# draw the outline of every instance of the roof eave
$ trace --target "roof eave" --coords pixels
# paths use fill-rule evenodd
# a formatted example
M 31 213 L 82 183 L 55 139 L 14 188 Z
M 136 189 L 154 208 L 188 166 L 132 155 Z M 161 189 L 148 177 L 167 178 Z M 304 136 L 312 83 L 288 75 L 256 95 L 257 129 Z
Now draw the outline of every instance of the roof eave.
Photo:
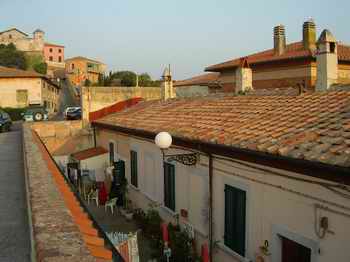
M 350 185 L 350 181 L 349 168 L 331 165 L 319 162 L 315 162 L 306 160 L 293 158 L 256 151 L 218 144 L 209 143 L 197 140 L 192 140 L 176 136 L 173 136 L 173 145 L 181 146 L 201 151 L 208 154 L 219 155 L 226 157 L 237 159 L 249 162 L 283 170 L 294 172 L 308 176 L 314 177 L 331 181 L 348 185 Z M 122 133 L 139 137 L 153 140 L 156 134 L 156 133 L 143 130 L 127 128 L 99 122 L 92 122 L 92 126 L 116 131 Z

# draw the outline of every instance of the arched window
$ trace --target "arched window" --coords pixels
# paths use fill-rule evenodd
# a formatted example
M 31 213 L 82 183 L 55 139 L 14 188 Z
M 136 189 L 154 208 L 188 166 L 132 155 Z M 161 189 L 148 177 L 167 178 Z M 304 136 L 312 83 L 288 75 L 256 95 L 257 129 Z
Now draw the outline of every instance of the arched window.
M 60 62 L 62 62 L 62 57 L 60 55 L 58 58 L 59 63 Z
M 53 61 L 53 57 L 51 55 L 49 58 L 49 61 Z
M 49 52 L 52 53 L 53 49 L 51 48 L 50 47 Z
M 71 69 L 74 70 L 75 66 L 73 62 L 71 65 Z

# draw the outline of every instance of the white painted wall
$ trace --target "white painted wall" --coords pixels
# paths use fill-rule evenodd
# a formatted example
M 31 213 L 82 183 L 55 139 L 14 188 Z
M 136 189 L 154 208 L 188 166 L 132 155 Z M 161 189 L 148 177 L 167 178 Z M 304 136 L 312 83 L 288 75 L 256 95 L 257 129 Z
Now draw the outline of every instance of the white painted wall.
M 103 168 L 103 169 L 107 167 L 109 162 L 109 155 L 110 154 L 106 153 L 104 154 L 103 154 L 96 156 L 83 160 L 80 161 L 80 167 L 81 169 L 85 169 L 94 170 Z
M 269 168 L 266 173 L 240 164 L 214 159 L 213 195 L 214 239 L 218 244 L 215 249 L 214 254 L 215 261 L 221 262 L 232 261 L 255 261 L 256 256 L 260 254 L 260 247 L 268 239 L 271 256 L 265 257 L 265 261 L 280 262 L 280 234 L 311 248 L 313 256 L 311 262 L 326 262 L 333 261 L 346 262 L 350 261 L 350 251 L 349 247 L 350 234 L 350 201 L 318 185 L 294 180 L 293 178 L 302 178 L 317 181 L 322 181 L 298 174 L 277 170 L 284 175 L 289 175 L 291 178 L 274 175 Z M 147 209 L 149 203 L 164 203 L 163 170 L 161 153 L 152 141 L 144 141 L 107 131 L 98 131 L 97 144 L 108 149 L 108 141 L 113 140 L 118 142 L 118 152 L 126 161 L 126 176 L 130 182 L 130 149 L 138 152 L 139 189 L 130 187 L 129 196 L 139 207 Z M 188 167 L 181 164 L 175 163 L 176 189 L 176 210 L 177 214 L 182 208 L 188 210 L 188 220 L 196 229 L 197 242 L 201 243 L 207 239 L 208 229 L 207 213 L 208 209 L 208 159 L 202 155 L 200 163 L 194 167 Z M 224 188 L 225 184 L 247 191 L 246 230 L 246 254 L 244 259 L 223 245 L 225 205 L 224 207 Z M 320 214 L 329 218 L 330 229 L 335 234 L 327 234 L 324 239 L 320 239 L 316 236 L 314 228 L 315 224 L 314 204 L 321 204 L 335 210 L 349 214 L 348 217 L 321 210 Z M 158 209 L 162 217 L 167 221 L 173 221 L 174 212 L 162 207 Z M 178 150 L 171 150 L 171 154 L 182 152 Z M 336 205 L 348 206 L 347 210 Z

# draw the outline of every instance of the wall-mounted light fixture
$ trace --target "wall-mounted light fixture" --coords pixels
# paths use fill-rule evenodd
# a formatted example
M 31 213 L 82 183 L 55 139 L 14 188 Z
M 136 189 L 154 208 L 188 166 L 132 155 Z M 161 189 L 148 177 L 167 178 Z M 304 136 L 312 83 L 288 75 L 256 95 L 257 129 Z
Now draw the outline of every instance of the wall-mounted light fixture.
M 181 163 L 185 165 L 191 166 L 196 164 L 198 159 L 198 154 L 196 153 L 182 154 L 178 154 L 166 155 L 164 151 L 170 148 L 172 143 L 172 139 L 171 135 L 167 132 L 161 132 L 156 135 L 155 139 L 155 143 L 161 150 L 163 155 L 163 159 L 169 161 L 175 161 Z

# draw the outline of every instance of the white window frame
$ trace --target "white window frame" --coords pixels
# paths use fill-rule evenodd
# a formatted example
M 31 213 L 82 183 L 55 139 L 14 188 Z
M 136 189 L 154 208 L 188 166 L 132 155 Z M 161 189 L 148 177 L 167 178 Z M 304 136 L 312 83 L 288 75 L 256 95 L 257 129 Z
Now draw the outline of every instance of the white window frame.
M 287 227 L 283 226 L 284 225 L 273 224 L 272 227 L 272 241 L 271 246 L 272 262 L 277 262 L 281 261 L 282 255 L 282 244 L 281 237 L 284 237 L 289 239 L 301 245 L 310 249 L 311 251 L 311 262 L 318 262 L 318 258 L 319 254 L 318 255 L 319 247 L 319 243 L 314 240 L 305 237 L 293 232 L 288 230 Z

